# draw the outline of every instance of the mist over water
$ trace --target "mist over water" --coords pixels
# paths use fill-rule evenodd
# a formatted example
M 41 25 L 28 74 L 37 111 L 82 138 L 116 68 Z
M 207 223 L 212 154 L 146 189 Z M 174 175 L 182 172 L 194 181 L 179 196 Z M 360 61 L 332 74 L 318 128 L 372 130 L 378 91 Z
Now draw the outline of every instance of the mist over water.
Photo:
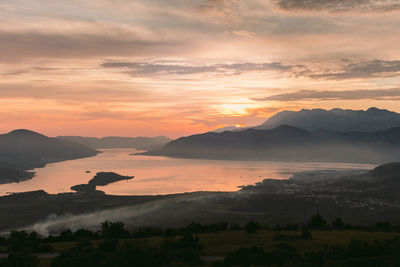
M 124 222 L 128 228 L 133 228 L 147 226 L 157 226 L 170 224 L 176 226 L 180 219 L 188 215 L 188 217 L 193 216 L 193 211 L 206 207 L 210 208 L 210 200 L 214 198 L 213 193 L 200 192 L 188 195 L 186 194 L 171 198 L 151 201 L 146 203 L 91 212 L 80 214 L 65 214 L 59 215 L 53 214 L 29 227 L 23 228 L 29 231 L 33 230 L 43 235 L 47 235 L 51 233 L 58 233 L 66 229 L 70 229 L 74 231 L 84 228 L 85 229 L 98 230 L 102 222 L 107 220 Z M 235 192 L 232 194 L 240 194 L 243 192 Z
M 253 184 L 267 178 L 280 179 L 287 179 L 295 172 L 311 170 L 322 170 L 371 169 L 375 165 L 365 164 L 332 163 L 294 162 L 245 161 L 202 160 L 192 159 L 177 159 L 164 157 L 129 155 L 138 151 L 132 149 L 104 149 L 102 153 L 94 157 L 49 164 L 43 168 L 35 169 L 36 175 L 33 179 L 19 183 L 0 185 L 0 194 L 3 195 L 8 193 L 38 190 L 42 189 L 49 193 L 71 192 L 70 187 L 77 184 L 87 183 L 99 171 L 111 171 L 123 175 L 131 175 L 136 177 L 132 180 L 119 182 L 102 187 L 96 188 L 109 194 L 128 195 L 166 194 L 199 191 L 235 191 L 239 186 Z

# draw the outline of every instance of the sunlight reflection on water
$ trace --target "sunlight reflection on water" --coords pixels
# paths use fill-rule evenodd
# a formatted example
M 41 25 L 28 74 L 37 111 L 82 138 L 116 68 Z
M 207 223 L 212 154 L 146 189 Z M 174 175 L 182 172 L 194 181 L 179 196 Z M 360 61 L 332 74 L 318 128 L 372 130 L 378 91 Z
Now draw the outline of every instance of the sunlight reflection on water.
M 49 193 L 71 192 L 70 187 L 74 185 L 88 182 L 99 171 L 112 171 L 124 175 L 131 175 L 136 177 L 131 180 L 118 182 L 98 189 L 110 194 L 126 195 L 131 194 L 139 195 L 179 193 L 197 191 L 235 191 L 239 185 L 253 184 L 266 178 L 281 179 L 289 178 L 293 172 L 312 170 L 339 169 L 372 169 L 374 165 L 364 164 L 333 163 L 295 162 L 247 161 L 200 160 L 190 159 L 173 159 L 175 158 L 128 155 L 137 151 L 133 149 L 104 149 L 102 153 L 94 157 L 67 161 L 50 164 L 43 168 L 35 169 L 36 175 L 33 179 L 19 183 L 0 185 L 0 194 L 4 195 L 10 192 L 22 192 L 42 189 Z

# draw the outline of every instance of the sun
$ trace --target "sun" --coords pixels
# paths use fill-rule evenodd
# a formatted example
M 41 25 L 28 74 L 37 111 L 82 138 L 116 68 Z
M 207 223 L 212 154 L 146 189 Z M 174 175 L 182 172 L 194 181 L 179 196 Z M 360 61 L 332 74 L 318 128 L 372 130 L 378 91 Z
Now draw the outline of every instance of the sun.
M 223 105 L 219 108 L 221 109 L 220 113 L 224 115 L 233 116 L 243 116 L 248 114 L 248 110 L 249 106 L 245 104 L 225 104 L 227 105 Z

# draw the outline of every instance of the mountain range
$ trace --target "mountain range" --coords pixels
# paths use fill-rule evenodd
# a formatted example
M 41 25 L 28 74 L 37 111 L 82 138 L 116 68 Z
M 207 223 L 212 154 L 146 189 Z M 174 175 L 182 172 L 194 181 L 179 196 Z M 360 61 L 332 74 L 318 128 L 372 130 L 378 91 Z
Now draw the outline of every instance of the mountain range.
M 400 113 L 372 107 L 367 110 L 333 109 L 329 110 L 319 109 L 292 111 L 285 110 L 274 115 L 257 127 L 241 127 L 229 126 L 205 133 L 180 138 L 169 143 L 159 149 L 152 150 L 141 154 L 167 156 L 185 158 L 197 158 L 231 160 L 266 160 L 289 161 L 311 161 L 377 163 L 382 163 L 400 159 Z
M 282 124 L 293 126 L 307 130 L 317 130 L 321 129 L 344 132 L 353 131 L 361 131 L 372 132 L 396 127 L 400 127 L 400 114 L 395 112 L 389 111 L 384 109 L 380 109 L 372 107 L 367 110 L 359 110 L 341 109 L 337 108 L 329 110 L 321 109 L 303 109 L 299 111 L 288 111 L 286 110 L 278 113 L 271 117 L 261 125 L 253 128 L 258 129 L 273 129 Z
M 311 131 L 287 125 L 281 125 L 273 129 L 268 130 L 254 129 L 233 132 L 227 131 L 220 133 L 211 132 L 180 138 L 169 143 L 160 149 L 148 151 L 144 155 L 157 155 L 184 158 L 216 159 L 227 160 L 267 160 L 290 161 L 309 161 L 342 162 L 381 163 L 400 159 L 400 127 L 374 132 L 342 132 L 327 130 L 317 130 Z
M 163 136 L 153 137 L 119 137 L 113 136 L 100 138 L 92 137 L 70 136 L 60 136 L 56 138 L 77 143 L 96 149 L 122 148 L 134 148 L 140 150 L 144 150 L 155 149 L 161 147 L 172 140 L 167 137 Z
M 47 137 L 41 134 L 27 130 L 21 129 L 0 135 L 0 184 L 5 182 L 18 181 L 31 178 L 33 175 L 24 171 L 38 167 L 42 167 L 48 163 L 74 159 L 88 157 L 97 155 L 100 152 L 94 149 L 84 146 L 83 145 L 60 139 Z

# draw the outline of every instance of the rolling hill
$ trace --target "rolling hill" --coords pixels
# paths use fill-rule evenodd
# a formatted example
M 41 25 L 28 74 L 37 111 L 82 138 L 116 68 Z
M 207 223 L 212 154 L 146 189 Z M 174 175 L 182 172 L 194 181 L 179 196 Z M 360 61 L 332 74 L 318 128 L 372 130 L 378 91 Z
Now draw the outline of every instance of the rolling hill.
M 97 155 L 100 152 L 91 148 L 75 143 L 68 141 L 55 138 L 51 138 L 35 132 L 21 129 L 22 130 L 15 130 L 9 133 L 0 135 L 0 183 L 15 181 L 19 181 L 31 178 L 32 175 L 28 175 L 23 171 L 43 166 L 48 163 L 74 159 L 88 157 Z

